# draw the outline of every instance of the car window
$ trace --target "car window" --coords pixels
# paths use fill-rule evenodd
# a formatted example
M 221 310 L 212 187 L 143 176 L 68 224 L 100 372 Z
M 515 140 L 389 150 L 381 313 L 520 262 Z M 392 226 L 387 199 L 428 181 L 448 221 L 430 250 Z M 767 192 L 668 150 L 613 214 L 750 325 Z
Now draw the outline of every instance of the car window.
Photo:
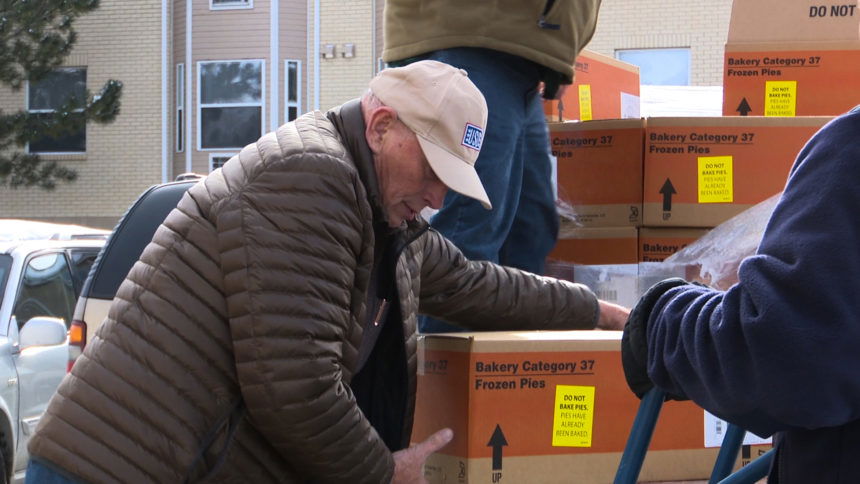
M 62 318 L 68 327 L 71 322 L 75 301 L 75 295 L 72 275 L 63 253 L 50 253 L 32 257 L 25 267 L 20 288 L 13 312 L 20 330 L 32 317 L 43 316 Z
M 75 298 L 80 295 L 81 289 L 98 255 L 98 249 L 70 249 L 69 254 L 70 258 L 73 283 L 74 284 Z
M 94 266 L 91 277 L 88 278 L 83 291 L 83 296 L 101 299 L 112 299 L 131 268 L 139 258 L 143 250 L 153 237 L 154 233 L 185 193 L 196 181 L 155 186 L 144 192 L 126 213 L 117 225 Z
M 7 254 L 0 254 L 0 304 L 2 304 L 5 292 L 6 283 L 8 276 L 12 263 L 12 257 Z

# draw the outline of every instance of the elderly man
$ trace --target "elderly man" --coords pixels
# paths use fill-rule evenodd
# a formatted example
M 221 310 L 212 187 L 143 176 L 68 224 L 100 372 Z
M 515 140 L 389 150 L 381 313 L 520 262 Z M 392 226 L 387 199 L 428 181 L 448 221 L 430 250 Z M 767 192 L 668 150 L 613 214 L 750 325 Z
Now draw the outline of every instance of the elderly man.
M 452 433 L 445 428 L 420 445 L 409 448 L 416 380 L 416 314 L 420 311 L 475 329 L 621 328 L 627 310 L 598 301 L 588 288 L 482 262 L 471 262 L 417 215 L 426 206 L 439 207 L 449 187 L 490 205 L 473 167 L 479 150 L 487 115 L 485 101 L 464 72 L 433 60 L 383 72 L 371 81 L 369 93 L 328 113 L 312 112 L 261 138 L 193 188 L 168 217 L 119 290 L 108 317 L 52 401 L 30 445 L 32 481 L 79 482 L 420 482 L 424 457 L 449 442 Z

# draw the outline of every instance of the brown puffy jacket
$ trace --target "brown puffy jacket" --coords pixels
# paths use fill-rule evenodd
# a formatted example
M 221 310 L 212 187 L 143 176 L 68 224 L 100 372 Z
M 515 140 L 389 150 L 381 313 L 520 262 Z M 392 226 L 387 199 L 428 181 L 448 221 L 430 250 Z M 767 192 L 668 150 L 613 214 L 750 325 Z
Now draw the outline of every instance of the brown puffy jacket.
M 158 231 L 120 288 L 107 319 L 55 394 L 28 450 L 36 458 L 78 480 L 90 482 L 289 482 L 384 483 L 392 479 L 393 457 L 357 407 L 348 385 L 354 372 L 366 314 L 366 292 L 373 262 L 373 213 L 380 214 L 376 181 L 357 101 L 332 114 L 310 113 L 268 134 L 190 190 Z M 587 288 L 485 263 L 467 261 L 455 247 L 420 220 L 402 229 L 408 241 L 396 266 L 396 283 L 402 313 L 409 389 L 404 435 L 411 429 L 416 367 L 416 312 L 420 309 L 474 328 L 592 328 L 597 318 L 597 301 Z

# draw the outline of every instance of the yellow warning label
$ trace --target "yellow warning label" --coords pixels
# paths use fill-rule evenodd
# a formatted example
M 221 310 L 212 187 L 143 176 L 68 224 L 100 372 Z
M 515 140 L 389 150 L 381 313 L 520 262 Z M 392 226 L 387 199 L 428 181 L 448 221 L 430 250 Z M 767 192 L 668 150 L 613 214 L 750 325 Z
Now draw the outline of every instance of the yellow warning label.
M 559 447 L 591 447 L 592 441 L 592 432 L 594 411 L 595 387 L 587 386 L 556 385 L 556 391 L 553 427 L 552 446 Z
M 733 201 L 733 158 L 730 154 L 729 156 L 698 157 L 698 203 L 729 203 Z
M 592 120 L 592 98 L 590 85 L 582 84 L 578 86 L 580 114 L 580 120 L 583 121 Z
M 765 116 L 784 117 L 794 117 L 796 112 L 797 81 L 766 81 L 765 94 Z

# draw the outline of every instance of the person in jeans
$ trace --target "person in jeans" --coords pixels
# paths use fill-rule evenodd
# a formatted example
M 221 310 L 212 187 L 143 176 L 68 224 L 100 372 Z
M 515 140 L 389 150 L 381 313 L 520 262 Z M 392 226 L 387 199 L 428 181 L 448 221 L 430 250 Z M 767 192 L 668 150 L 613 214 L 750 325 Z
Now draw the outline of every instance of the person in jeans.
M 544 272 L 546 258 L 556 243 L 559 226 L 552 185 L 552 166 L 542 97 L 549 99 L 560 97 L 565 86 L 573 82 L 575 59 L 594 34 L 600 0 L 526 0 L 506 2 L 463 2 L 459 0 L 386 0 L 384 15 L 384 41 L 383 60 L 393 67 L 424 59 L 437 60 L 465 70 L 486 99 L 489 113 L 486 134 L 476 168 L 494 209 L 488 212 L 475 200 L 450 191 L 441 209 L 431 220 L 431 224 L 473 260 L 486 260 L 540 274 Z M 456 331 L 459 327 L 436 319 L 422 318 L 420 329 L 425 332 Z
M 426 206 L 439 207 L 449 188 L 490 204 L 473 166 L 480 149 L 488 111 L 483 97 L 463 71 L 432 60 L 383 71 L 370 82 L 368 93 L 326 113 L 310 112 L 262 137 L 188 190 L 157 232 L 118 290 L 107 317 L 59 387 L 29 444 L 33 483 L 57 479 L 95 483 L 270 482 L 421 483 L 424 459 L 452 439 L 451 429 L 442 429 L 410 448 L 417 380 L 417 308 L 475 329 L 621 329 L 628 311 L 599 301 L 587 287 L 485 262 L 470 261 L 418 215 Z

